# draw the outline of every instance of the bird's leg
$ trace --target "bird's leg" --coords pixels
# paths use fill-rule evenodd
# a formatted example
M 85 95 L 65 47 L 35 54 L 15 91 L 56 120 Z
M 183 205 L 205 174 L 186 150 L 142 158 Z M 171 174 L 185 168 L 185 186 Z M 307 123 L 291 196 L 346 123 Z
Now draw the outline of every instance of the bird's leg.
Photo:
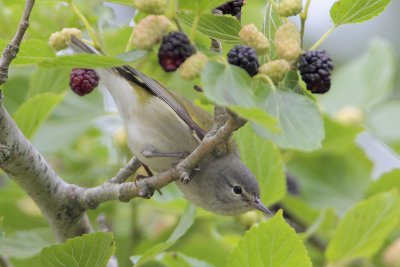
M 153 146 L 149 146 L 142 149 L 141 154 L 147 158 L 160 157 L 182 158 L 181 159 L 188 157 L 187 156 L 191 153 L 187 152 L 160 152 L 156 150 Z
M 166 157 L 183 159 L 187 157 L 190 153 L 188 152 L 160 152 L 156 150 L 153 146 L 148 146 L 141 150 L 142 155 L 148 158 L 157 157 Z M 185 184 L 189 183 L 191 179 L 190 176 L 191 174 L 185 172 L 185 173 L 180 174 L 180 180 Z M 193 171 L 197 171 L 201 168 L 197 165 Z M 172 165 L 173 168 L 179 163 L 177 162 L 173 164 Z

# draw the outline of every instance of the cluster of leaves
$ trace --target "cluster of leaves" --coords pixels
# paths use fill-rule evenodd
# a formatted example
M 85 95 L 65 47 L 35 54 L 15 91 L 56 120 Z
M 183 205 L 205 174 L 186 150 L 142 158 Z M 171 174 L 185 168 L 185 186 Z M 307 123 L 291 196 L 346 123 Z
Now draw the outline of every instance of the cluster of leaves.
M 382 265 L 382 259 L 395 237 L 399 223 L 400 195 L 396 188 L 400 187 L 398 170 L 388 173 L 373 183 L 371 177 L 372 164 L 355 143 L 355 138 L 364 128 L 360 125 L 342 124 L 321 113 L 314 97 L 308 94 L 293 71 L 277 89 L 260 80 L 251 79 L 243 69 L 216 60 L 208 62 L 199 80 L 185 81 L 175 74 L 165 74 L 158 65 L 155 51 L 134 50 L 123 53 L 132 28 L 117 26 L 106 21 L 113 13 L 107 8 L 99 8 L 97 1 L 75 1 L 66 5 L 61 1 L 48 2 L 39 0 L 35 6 L 28 38 L 23 43 L 13 68 L 9 82 L 3 88 L 6 98 L 5 104 L 22 130 L 53 164 L 62 177 L 71 182 L 89 186 L 114 175 L 116 167 L 110 168 L 110 159 L 121 165 L 126 151 L 116 151 L 110 141 L 114 131 L 121 124 L 116 115 L 105 114 L 99 104 L 101 100 L 98 91 L 81 100 L 67 91 L 69 70 L 73 67 L 105 67 L 130 63 L 203 106 L 211 102 L 228 107 L 252 122 L 235 135 L 243 159 L 260 183 L 263 202 L 268 205 L 280 203 L 289 219 L 302 226 L 298 235 L 279 212 L 270 221 L 253 212 L 234 218 L 216 216 L 189 206 L 184 210 L 185 202 L 174 185 L 164 188 L 162 196 L 155 196 L 151 201 L 135 200 L 130 204 L 109 203 L 89 213 L 93 222 L 102 211 L 111 222 L 113 234 L 99 232 L 72 239 L 57 246 L 46 222 L 26 195 L 12 183 L 0 188 L 0 216 L 4 216 L 5 240 L 0 227 L 0 254 L 10 257 L 15 266 L 86 266 L 104 266 L 115 252 L 122 266 L 173 266 L 324 266 L 327 262 L 334 266 L 363 266 L 371 263 Z M 387 42 L 379 40 L 372 42 L 369 50 L 359 58 L 340 68 L 334 75 L 332 92 L 320 98 L 320 103 L 332 116 L 349 104 L 365 112 L 366 123 L 377 136 L 399 151 L 398 125 L 389 121 L 387 114 L 399 114 L 398 100 L 393 98 L 395 69 L 394 53 Z M 209 11 L 224 0 L 181 1 L 174 15 L 188 33 L 195 26 L 194 42 L 199 49 L 207 50 L 210 37 L 222 41 L 223 54 L 240 41 L 238 34 L 242 26 L 234 17 L 210 15 Z M 50 34 L 64 27 L 77 27 L 83 13 L 91 25 L 101 25 L 101 41 L 108 56 L 80 55 L 57 56 L 46 43 Z M 340 0 L 330 9 L 334 28 L 344 24 L 363 22 L 381 13 L 390 1 L 386 0 Z M 273 6 L 262 1 L 247 1 L 242 18 L 242 24 L 255 23 L 272 41 L 275 30 L 285 21 L 275 13 Z M 0 7 L 5 16 L 0 16 L 1 25 L 10 25 L 0 29 L 0 48 L 4 47 L 12 35 L 23 3 L 7 0 Z M 298 180 L 299 195 L 287 194 L 283 164 Z M 197 94 L 192 89 L 194 84 L 201 84 L 204 94 Z M 132 0 L 116 0 L 111 2 L 132 6 Z M 268 57 L 275 58 L 272 48 Z M 13 13 L 12 19 L 7 14 L 7 10 Z M 136 19 L 146 16 L 138 13 Z M 44 31 L 42 25 L 49 25 Z M 314 152 L 303 153 L 297 150 Z

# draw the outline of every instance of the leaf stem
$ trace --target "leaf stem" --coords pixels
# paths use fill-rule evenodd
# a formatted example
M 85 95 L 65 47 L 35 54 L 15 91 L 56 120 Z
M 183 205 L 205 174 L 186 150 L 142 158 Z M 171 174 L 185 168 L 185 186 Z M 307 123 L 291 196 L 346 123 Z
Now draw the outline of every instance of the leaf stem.
M 131 50 L 132 48 L 133 40 L 134 36 L 134 32 L 132 28 L 132 30 L 130 36 L 125 48 L 125 52 L 127 52 Z
M 195 33 L 200 20 L 200 18 L 199 14 L 196 14 L 196 15 L 193 22 L 191 29 L 189 38 L 193 43 L 194 39 Z
M 72 1 L 70 1 L 70 5 L 74 13 L 77 15 L 84 25 L 89 34 L 89 35 L 93 42 L 93 44 L 95 48 L 99 49 L 101 48 L 100 43 L 97 38 L 96 35 L 95 30 L 93 29 L 88 21 L 81 11 L 78 8 Z
M 176 19 L 176 12 L 178 5 L 177 0 L 170 0 L 166 10 L 165 14 L 169 19 L 174 20 Z
M 266 79 L 271 87 L 274 91 L 277 91 L 277 89 L 274 83 L 270 77 L 266 76 L 265 75 Z
M 276 4 L 275 0 L 268 0 L 274 9 L 277 9 L 277 2 Z
M 308 15 L 309 5 L 310 7 L 311 0 L 307 0 L 307 1 L 302 13 L 300 14 L 301 26 L 301 32 L 300 30 L 301 38 L 301 45 L 303 45 L 303 40 L 305 29 L 305 23 L 307 19 Z
M 324 41 L 328 38 L 331 33 L 336 29 L 336 26 L 334 26 L 328 30 L 318 41 L 311 46 L 309 50 L 314 50 L 320 46 L 323 42 Z

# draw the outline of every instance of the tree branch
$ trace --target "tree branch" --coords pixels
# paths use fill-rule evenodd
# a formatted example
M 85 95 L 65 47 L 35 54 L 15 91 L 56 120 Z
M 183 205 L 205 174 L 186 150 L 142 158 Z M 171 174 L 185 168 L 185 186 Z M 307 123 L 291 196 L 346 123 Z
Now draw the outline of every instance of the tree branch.
M 4 84 L 8 79 L 8 73 L 9 67 L 12 61 L 16 56 L 17 54 L 24 35 L 26 31 L 29 26 L 29 18 L 33 7 L 36 0 L 26 0 L 25 6 L 23 14 L 18 28 L 16 33 L 11 42 L 4 50 L 0 59 L 0 85 Z
M 26 191 L 39 207 L 49 223 L 59 241 L 63 241 L 68 238 L 84 234 L 91 231 L 91 227 L 88 219 L 83 209 L 74 205 L 73 196 L 69 186 L 56 174 L 49 164 L 45 161 L 43 157 L 29 142 L 23 135 L 8 113 L 2 105 L 3 97 L 0 90 L 0 167 L 18 184 Z M 27 0 L 19 26 L 15 35 L 10 44 L 4 49 L 0 62 L 0 85 L 6 82 L 8 78 L 8 72 L 11 62 L 15 58 L 24 35 L 29 25 L 29 19 L 35 0 Z
M 110 183 L 114 183 L 119 184 L 124 182 L 140 168 L 141 164 L 141 162 L 135 157 L 133 157 L 127 164 L 127 165 L 119 170 L 115 177 L 110 178 L 108 182 Z
M 68 238 L 84 234 L 91 231 L 91 227 L 83 208 L 79 207 L 75 205 L 73 188 L 59 177 L 38 151 L 32 146 L 19 129 L 8 113 L 1 104 L 1 92 L 0 95 L 0 144 L 4 147 L 0 151 L 0 167 L 20 186 L 26 191 L 38 206 L 47 219 L 56 236 L 59 241 L 63 241 Z
M 75 186 L 76 197 L 80 207 L 94 209 L 100 204 L 107 201 L 113 200 L 128 201 L 133 198 L 140 197 L 149 198 L 155 190 L 160 189 L 179 178 L 184 179 L 188 176 L 201 160 L 208 154 L 212 153 L 219 144 L 226 143 L 234 131 L 243 126 L 243 120 L 231 113 L 223 126 L 215 131 L 211 130 L 204 138 L 198 147 L 175 167 L 171 167 L 169 170 L 162 172 L 150 177 L 133 182 L 118 184 L 108 181 L 97 187 L 91 188 L 83 188 Z M 214 124 L 220 124 L 219 119 Z
M 11 267 L 13 266 L 10 261 L 9 261 L 7 257 L 3 256 L 0 255 L 0 267 Z

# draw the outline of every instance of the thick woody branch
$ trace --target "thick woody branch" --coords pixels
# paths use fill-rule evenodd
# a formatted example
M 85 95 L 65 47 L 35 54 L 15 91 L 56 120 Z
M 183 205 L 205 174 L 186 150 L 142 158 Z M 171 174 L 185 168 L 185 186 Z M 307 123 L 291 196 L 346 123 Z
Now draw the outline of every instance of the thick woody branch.
M 24 136 L 19 129 L 8 113 L 1 104 L 1 93 L 0 96 L 0 168 L 10 176 L 33 199 L 47 219 L 59 241 L 86 233 L 90 232 L 91 228 L 87 217 L 83 209 L 76 206 L 74 199 L 75 194 L 70 186 L 60 178 L 42 156 L 29 142 Z
M 5 256 L 1 256 L 0 254 L 0 267 L 11 267 L 13 266 L 9 260 Z
M 18 28 L 16 33 L 11 42 L 4 50 L 0 59 L 0 85 L 4 84 L 8 79 L 8 75 L 9 67 L 12 61 L 16 56 L 17 54 L 24 35 L 26 31 L 29 26 L 29 18 L 33 7 L 36 0 L 27 0 L 25 6 L 23 14 Z
M 91 188 L 87 188 L 75 187 L 75 190 L 79 205 L 84 208 L 95 208 L 100 204 L 107 201 L 113 200 L 128 201 L 133 198 L 138 197 L 142 197 L 149 198 L 155 190 L 160 189 L 179 178 L 183 180 L 188 177 L 191 172 L 206 155 L 214 152 L 215 148 L 220 144 L 226 143 L 234 131 L 243 126 L 243 120 L 242 120 L 234 115 L 229 115 L 229 116 L 223 125 L 215 131 L 211 130 L 204 138 L 198 147 L 188 156 L 178 164 L 170 169 L 153 176 L 133 182 L 119 184 L 115 183 L 107 182 L 97 187 Z M 216 124 L 220 123 L 218 120 Z
M 68 238 L 84 234 L 91 231 L 91 227 L 88 219 L 83 209 L 74 205 L 74 197 L 75 195 L 70 186 L 62 180 L 45 160 L 41 154 L 34 148 L 24 136 L 2 105 L 2 95 L 0 90 L 0 168 L 11 177 L 20 185 L 35 202 L 49 222 L 59 241 L 63 241 Z M 10 64 L 17 54 L 24 35 L 29 25 L 29 19 L 35 0 L 27 0 L 19 26 L 15 35 L 10 44 L 4 49 L 0 62 L 0 85 L 6 82 L 8 78 L 8 72 Z

